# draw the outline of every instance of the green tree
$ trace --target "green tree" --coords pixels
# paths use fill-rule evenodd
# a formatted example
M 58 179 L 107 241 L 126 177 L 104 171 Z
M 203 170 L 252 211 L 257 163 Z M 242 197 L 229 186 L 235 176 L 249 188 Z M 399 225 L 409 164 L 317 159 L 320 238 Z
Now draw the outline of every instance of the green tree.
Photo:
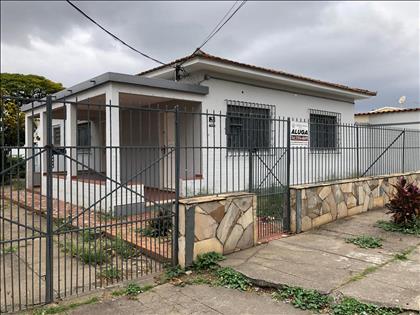
M 0 118 L 0 129 L 2 134 L 0 136 L 0 144 L 3 146 L 20 146 L 24 144 L 24 115 L 20 110 L 20 106 L 31 101 L 33 99 L 39 99 L 59 91 L 63 89 L 62 84 L 54 82 L 44 77 L 30 74 L 29 75 L 10 73 L 0 73 L 0 90 L 1 96 L 7 98 L 2 98 Z M 7 96 L 18 98 L 20 99 L 8 99 Z
M 25 140 L 24 119 L 24 113 L 22 113 L 20 107 L 24 104 L 30 102 L 34 99 L 39 99 L 59 91 L 63 89 L 62 84 L 54 82 L 44 77 L 30 74 L 30 75 L 7 73 L 0 73 L 0 94 L 1 98 L 0 107 L 0 171 L 14 164 L 10 155 L 11 147 L 18 147 L 24 145 Z

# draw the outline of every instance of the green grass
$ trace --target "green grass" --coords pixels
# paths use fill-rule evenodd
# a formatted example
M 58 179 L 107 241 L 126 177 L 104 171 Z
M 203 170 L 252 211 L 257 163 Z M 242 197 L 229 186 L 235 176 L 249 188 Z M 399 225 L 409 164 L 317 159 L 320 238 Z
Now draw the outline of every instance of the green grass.
M 248 289 L 251 285 L 250 281 L 243 275 L 230 267 L 225 267 L 217 270 L 216 273 L 217 279 L 216 283 L 217 285 L 233 289 L 238 289 L 242 291 L 244 291 Z
M 55 314 L 64 313 L 80 306 L 93 304 L 98 302 L 100 300 L 96 297 L 91 298 L 85 301 L 73 303 L 72 304 L 55 306 L 47 307 L 38 309 L 33 312 L 34 315 L 40 315 Z
M 400 225 L 395 223 L 391 221 L 382 221 L 384 220 L 377 221 L 376 226 L 386 231 L 402 233 L 403 234 L 407 234 L 411 235 L 420 236 L 420 219 L 416 219 L 418 220 L 412 223 L 414 224 L 408 225 Z
M 314 290 L 310 290 L 297 287 L 290 287 L 286 286 L 273 293 L 272 296 L 275 300 L 279 300 L 289 302 L 295 307 L 304 310 L 308 310 L 316 312 L 319 312 L 329 307 L 332 299 L 328 296 L 320 293 Z
M 331 306 L 331 314 L 336 315 L 379 315 L 393 315 L 400 314 L 402 311 L 399 309 L 381 307 L 371 304 L 367 304 L 360 302 L 352 298 L 346 297 L 339 303 Z
M 361 248 L 377 248 L 382 247 L 382 239 L 371 236 L 365 235 L 354 237 L 345 239 L 346 243 L 351 243 Z

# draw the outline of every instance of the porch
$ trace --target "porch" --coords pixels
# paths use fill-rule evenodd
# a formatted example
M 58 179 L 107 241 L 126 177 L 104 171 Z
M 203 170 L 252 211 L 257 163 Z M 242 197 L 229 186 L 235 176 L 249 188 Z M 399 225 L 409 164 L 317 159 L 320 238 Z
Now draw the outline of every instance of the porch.
M 152 82 L 153 88 L 144 84 L 145 79 L 127 75 L 125 80 L 135 78 L 139 84 L 117 84 L 112 82 L 91 88 L 78 91 L 68 90 L 72 96 L 58 98 L 52 101 L 52 111 L 48 113 L 45 104 L 34 104 L 26 112 L 25 120 L 26 128 L 26 147 L 37 148 L 31 153 L 34 157 L 28 160 L 26 166 L 28 170 L 26 178 L 26 189 L 33 189 L 39 186 L 42 193 L 46 192 L 47 182 L 47 157 L 44 149 L 48 142 L 48 133 L 52 134 L 53 155 L 52 172 L 53 190 L 52 194 L 54 198 L 84 207 L 99 206 L 101 211 L 123 214 L 142 211 L 151 203 L 166 203 L 173 199 L 176 186 L 175 175 L 175 138 L 176 118 L 175 111 L 178 111 L 178 125 L 187 126 L 189 130 L 201 130 L 201 106 L 200 97 L 207 93 L 202 89 L 194 90 L 195 85 L 175 83 L 175 86 L 168 87 L 168 82 L 163 83 L 158 80 L 145 80 L 149 86 Z M 197 136 L 191 140 L 191 132 L 179 134 L 179 145 L 185 148 L 179 155 L 181 165 L 189 165 L 188 169 L 184 170 L 179 178 L 180 182 L 202 177 L 201 172 L 201 137 Z

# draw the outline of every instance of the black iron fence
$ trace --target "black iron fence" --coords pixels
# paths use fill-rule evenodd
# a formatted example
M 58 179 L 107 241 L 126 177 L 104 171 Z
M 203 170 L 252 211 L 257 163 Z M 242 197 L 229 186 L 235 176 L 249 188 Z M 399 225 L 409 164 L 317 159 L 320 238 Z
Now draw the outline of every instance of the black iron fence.
M 324 112 L 313 111 L 309 120 L 277 117 L 272 105 L 227 101 L 225 111 L 202 111 L 200 103 L 163 102 L 147 105 L 136 99 L 120 100 L 120 104 L 107 104 L 100 98 L 88 100 L 32 100 L 24 105 L 25 115 L 17 117 L 18 111 L 6 111 L 7 106 L 24 101 L 12 98 L 3 98 L 1 103 L 0 168 L 0 296 L 1 312 L 14 311 L 129 279 L 133 279 L 161 270 L 167 264 L 177 264 L 178 203 L 180 198 L 248 191 L 257 195 L 258 236 L 261 241 L 276 236 L 289 229 L 289 186 L 367 176 L 420 170 L 420 131 L 394 127 L 366 126 L 340 123 L 337 117 L 326 117 Z

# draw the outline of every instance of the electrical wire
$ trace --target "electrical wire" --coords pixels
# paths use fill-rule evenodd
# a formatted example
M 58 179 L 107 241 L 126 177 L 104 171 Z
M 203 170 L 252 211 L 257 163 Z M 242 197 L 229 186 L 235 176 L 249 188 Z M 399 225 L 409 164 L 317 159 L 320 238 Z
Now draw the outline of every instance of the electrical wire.
M 166 65 L 167 64 L 163 62 L 155 58 L 154 58 L 147 54 L 137 49 L 124 41 L 117 36 L 106 29 L 83 11 L 69 0 L 65 1 L 81 14 L 113 38 L 117 41 L 129 48 L 140 55 L 162 65 Z
M 185 62 L 203 47 L 222 29 L 224 25 L 226 25 L 239 10 L 244 6 L 247 1 L 248 0 L 245 0 L 241 2 L 241 3 L 231 14 L 228 18 L 226 18 L 236 5 L 239 1 L 236 1 L 223 17 L 210 33 L 205 39 L 199 47 L 197 47 L 191 55 L 185 58 L 182 62 L 178 64 L 178 66 L 182 66 Z

